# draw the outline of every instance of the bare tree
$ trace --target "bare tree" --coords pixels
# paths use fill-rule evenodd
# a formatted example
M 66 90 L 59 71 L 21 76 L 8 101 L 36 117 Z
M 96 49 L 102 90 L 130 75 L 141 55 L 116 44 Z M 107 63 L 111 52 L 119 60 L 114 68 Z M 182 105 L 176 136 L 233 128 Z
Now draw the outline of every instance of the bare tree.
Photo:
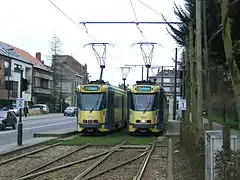
M 57 101 L 56 92 L 56 81 L 57 79 L 56 74 L 57 68 L 56 70 L 57 59 L 56 57 L 63 52 L 62 50 L 62 46 L 63 44 L 60 39 L 55 33 L 52 37 L 52 39 L 48 42 L 50 43 L 51 57 L 51 67 L 53 71 L 53 98 L 54 96 L 53 104 L 54 110 L 56 107 L 56 99 Z

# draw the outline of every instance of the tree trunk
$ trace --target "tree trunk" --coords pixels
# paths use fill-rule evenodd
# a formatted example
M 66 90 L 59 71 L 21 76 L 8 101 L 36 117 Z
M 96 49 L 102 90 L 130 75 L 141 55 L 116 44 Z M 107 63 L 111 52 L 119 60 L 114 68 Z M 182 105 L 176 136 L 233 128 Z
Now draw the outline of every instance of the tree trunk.
M 205 101 L 211 99 L 211 93 L 209 71 L 209 55 L 208 42 L 207 25 L 207 21 L 206 17 L 207 13 L 206 11 L 207 7 L 206 0 L 204 0 L 203 3 L 203 23 L 204 41 L 204 48 L 205 52 L 204 53 L 204 62 L 205 71 L 204 69 L 205 75 L 205 84 L 206 82 L 205 89 L 206 87 L 205 92 Z M 207 107 L 207 111 L 208 125 L 209 130 L 212 130 L 213 128 L 213 116 L 212 107 L 211 103 L 208 103 Z
M 228 12 L 228 0 L 222 0 L 221 9 L 221 16 L 223 29 L 222 34 L 226 59 L 228 66 L 229 72 L 231 76 L 231 81 L 234 93 L 235 100 L 237 113 L 238 115 L 238 125 L 240 129 L 240 75 L 238 71 L 237 65 L 233 57 L 233 50 L 231 32 L 231 21 L 229 17 L 227 17 L 229 13 Z

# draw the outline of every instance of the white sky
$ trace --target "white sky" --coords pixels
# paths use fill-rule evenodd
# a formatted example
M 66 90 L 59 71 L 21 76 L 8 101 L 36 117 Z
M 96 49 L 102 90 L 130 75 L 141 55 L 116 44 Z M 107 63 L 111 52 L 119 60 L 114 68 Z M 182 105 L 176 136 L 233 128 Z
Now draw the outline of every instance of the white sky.
M 99 79 L 100 69 L 91 47 L 83 48 L 83 45 L 94 41 L 90 36 L 92 36 L 99 42 L 106 42 L 114 44 L 114 48 L 109 45 L 106 63 L 106 67 L 103 74 L 103 79 L 114 85 L 121 83 L 121 72 L 119 67 L 125 64 L 142 64 L 144 63 L 139 46 L 131 47 L 131 43 L 146 41 L 160 43 L 163 46 L 156 46 L 154 52 L 152 65 L 173 65 L 174 51 L 177 45 L 172 38 L 167 32 L 166 25 L 139 25 L 146 39 L 145 41 L 135 24 L 119 24 L 115 25 L 95 24 L 88 24 L 87 27 L 90 35 L 86 34 L 82 25 L 78 26 L 73 23 L 62 14 L 47 0 L 0 0 L 1 7 L 0 16 L 0 22 L 1 26 L 0 35 L 0 40 L 6 43 L 16 46 L 29 52 L 34 56 L 37 51 L 41 52 L 43 59 L 46 55 L 50 55 L 50 48 L 49 41 L 54 33 L 58 36 L 63 43 L 63 54 L 71 55 L 82 64 L 87 63 L 89 72 L 91 76 L 91 80 Z M 76 22 L 85 21 L 135 21 L 135 17 L 129 0 L 52 0 L 57 6 Z M 177 21 L 173 11 L 173 3 L 183 4 L 182 0 L 140 0 L 150 6 L 158 12 L 163 14 L 167 17 L 169 21 Z M 163 21 L 161 16 L 144 6 L 136 0 L 132 0 L 139 21 Z M 132 84 L 141 79 L 141 68 L 133 68 L 129 74 L 127 81 L 128 84 Z M 143 77 L 146 78 L 146 72 Z

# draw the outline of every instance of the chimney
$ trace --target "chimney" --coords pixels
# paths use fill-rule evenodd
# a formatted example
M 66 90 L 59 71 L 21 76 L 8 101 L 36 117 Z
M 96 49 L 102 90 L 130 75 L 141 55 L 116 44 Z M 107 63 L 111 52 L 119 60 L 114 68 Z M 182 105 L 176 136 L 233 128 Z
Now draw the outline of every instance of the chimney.
M 41 60 L 41 53 L 40 52 L 36 52 L 36 60 L 37 58 L 40 62 Z

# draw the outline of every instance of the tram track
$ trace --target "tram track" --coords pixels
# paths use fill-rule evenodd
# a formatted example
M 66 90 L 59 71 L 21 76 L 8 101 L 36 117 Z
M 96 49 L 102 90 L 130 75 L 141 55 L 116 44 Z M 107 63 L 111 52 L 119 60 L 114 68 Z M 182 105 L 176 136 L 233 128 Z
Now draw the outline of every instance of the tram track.
M 24 154 L 7 160 L 0 165 L 0 173 L 3 166 L 8 165 L 10 166 L 15 163 L 15 168 L 20 165 L 22 159 L 36 158 L 31 160 L 33 161 L 38 160 L 39 163 L 34 163 L 30 169 L 19 168 L 17 173 L 10 173 L 4 176 L 0 175 L 0 179 L 9 179 L 22 180 L 31 179 L 35 180 L 48 179 L 59 179 L 86 180 L 91 179 L 95 180 L 102 179 L 128 179 L 139 180 L 147 178 L 151 172 L 152 167 L 151 164 L 156 163 L 154 157 L 158 153 L 166 150 L 166 145 L 158 145 L 158 140 L 154 139 L 151 143 L 146 146 L 130 145 L 124 144 L 128 139 L 128 137 L 112 148 L 100 147 L 95 147 L 88 143 L 81 146 L 66 146 L 68 147 L 73 147 L 69 149 L 64 153 L 58 151 L 58 155 L 53 158 L 48 159 L 47 161 L 41 161 L 42 156 L 48 156 L 47 149 L 55 151 L 52 148 L 61 146 L 60 143 L 43 148 L 30 152 Z M 44 153 L 40 155 L 40 153 L 44 151 Z M 35 157 L 28 157 L 32 155 Z
M 111 162 L 108 167 L 107 167 L 102 164 L 103 167 L 102 170 L 95 170 L 97 171 L 87 176 L 79 176 L 74 178 L 74 180 L 78 180 L 83 179 L 81 180 L 98 179 L 116 179 L 121 178 L 121 179 L 125 178 L 129 179 L 131 178 L 135 180 L 140 180 L 142 177 L 149 161 L 149 159 L 156 145 L 157 140 L 154 140 L 150 147 L 146 148 L 143 152 L 138 149 L 131 149 L 128 153 L 132 150 L 132 154 L 130 154 L 129 157 L 125 157 L 125 159 L 119 163 L 113 162 L 112 164 L 116 163 L 114 164 L 116 165 L 111 165 Z M 126 155 L 127 156 L 126 152 L 122 152 Z M 115 154 L 111 155 L 114 156 L 114 155 Z
M 101 152 L 101 148 L 95 148 L 96 150 L 95 152 L 91 153 L 85 157 L 82 158 L 76 155 L 75 158 L 79 160 L 71 161 L 71 159 L 69 163 L 65 163 L 68 162 L 63 158 L 67 158 L 70 154 L 70 153 L 63 156 L 57 159 L 47 163 L 35 169 L 23 174 L 17 178 L 16 177 L 17 180 L 34 179 L 51 178 L 46 176 L 48 176 L 52 174 L 58 173 L 60 171 L 66 171 L 71 172 L 72 169 L 74 169 L 74 166 L 78 166 L 79 164 L 83 164 L 91 162 L 91 164 L 95 164 L 93 163 L 100 160 L 97 160 L 102 156 L 108 155 L 108 154 L 113 152 L 114 151 L 119 149 L 122 144 L 126 142 L 126 140 L 123 141 L 123 142 L 118 145 L 117 145 L 110 149 L 106 149 Z M 58 164 L 59 159 L 65 160 L 61 162 L 63 163 Z M 51 163 L 54 166 L 50 167 Z M 87 148 L 88 151 L 91 148 Z
M 38 149 L 19 155 L 5 160 L 1 162 L 0 163 L 0 179 L 13 179 L 18 178 L 23 176 L 37 171 L 48 165 L 48 166 L 59 160 L 63 159 L 68 156 L 88 147 L 91 144 L 86 144 L 82 146 L 78 147 L 73 146 L 71 147 L 61 146 L 60 147 L 61 143 L 58 143 Z M 16 168 L 18 169 L 16 172 Z

